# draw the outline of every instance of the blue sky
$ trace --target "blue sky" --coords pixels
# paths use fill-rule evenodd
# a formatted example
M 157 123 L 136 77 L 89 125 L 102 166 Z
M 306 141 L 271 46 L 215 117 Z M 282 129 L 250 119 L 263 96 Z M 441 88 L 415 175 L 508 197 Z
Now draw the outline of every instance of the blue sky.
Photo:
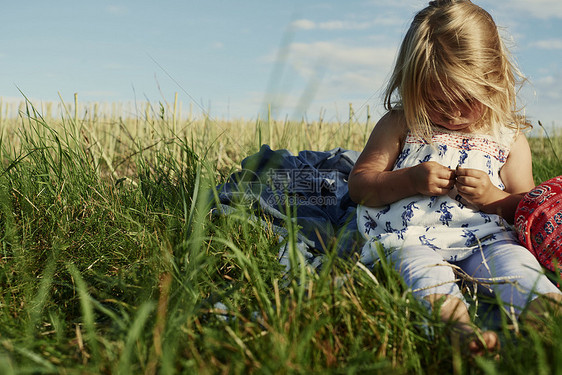
M 191 102 L 195 112 L 209 111 L 214 118 L 232 119 L 237 118 L 254 119 L 265 112 L 268 103 L 272 103 L 274 115 L 279 118 L 292 117 L 316 120 L 322 115 L 325 120 L 346 120 L 350 102 L 361 117 L 368 105 L 375 119 L 382 115 L 381 90 L 389 73 L 400 41 L 414 13 L 426 5 L 426 1 L 411 0 L 285 1 L 216 0 L 154 1 L 140 0 L 54 1 L 12 1 L 2 9 L 0 62 L 3 72 L 0 76 L 0 95 L 5 102 L 23 100 L 20 90 L 33 101 L 60 101 L 59 93 L 65 101 L 72 101 L 75 92 L 81 102 L 171 102 L 176 91 L 185 111 Z M 562 124 L 562 0 L 484 0 L 475 2 L 488 10 L 502 28 L 521 69 L 531 82 L 521 93 L 527 113 L 534 122 Z

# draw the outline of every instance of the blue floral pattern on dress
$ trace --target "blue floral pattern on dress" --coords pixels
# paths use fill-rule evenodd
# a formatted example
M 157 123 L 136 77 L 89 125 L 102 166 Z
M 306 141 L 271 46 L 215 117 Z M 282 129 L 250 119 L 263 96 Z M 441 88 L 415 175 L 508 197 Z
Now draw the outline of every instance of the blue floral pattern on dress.
M 376 221 L 371 217 L 369 212 L 366 212 L 365 216 L 364 214 L 364 219 L 366 220 L 364 225 L 365 231 L 368 234 L 370 234 L 370 231 L 375 229 L 378 225 Z
M 429 154 L 427 155 L 423 158 L 424 159 L 419 160 L 419 164 L 430 161 L 432 157 L 432 156 L 433 155 Z
M 440 210 L 435 211 L 441 213 L 441 217 L 440 215 L 439 220 L 443 225 L 449 226 L 449 222 L 452 220 L 453 216 L 451 212 L 449 210 L 453 208 L 454 206 L 446 204 L 448 203 L 446 202 L 442 202 L 440 206 Z
M 468 156 L 468 153 L 464 150 L 459 150 L 459 152 L 460 156 L 458 161 L 458 165 L 462 166 L 465 162 Z
M 395 169 L 399 169 L 402 168 L 402 165 L 404 161 L 408 156 L 410 153 L 410 149 L 404 149 L 398 156 L 396 161 L 395 164 Z
M 419 237 L 419 239 L 421 244 L 429 247 L 435 250 L 439 249 L 438 247 L 433 244 L 433 242 L 435 239 L 436 238 L 428 239 L 425 234 Z
M 381 215 L 384 215 L 390 210 L 391 206 L 392 205 L 387 205 L 386 207 L 381 210 L 376 214 L 376 218 L 379 219 L 380 219 Z
M 411 202 L 407 205 L 402 207 L 405 209 L 401 215 L 402 219 L 403 226 L 407 226 L 409 221 L 410 221 L 414 214 L 414 209 L 419 209 L 416 205 L 417 202 L 413 201 L 415 202 Z
M 386 234 L 387 233 L 391 233 L 397 235 L 398 238 L 402 240 L 404 239 L 403 235 L 406 229 L 407 228 L 396 229 L 391 227 L 391 222 L 386 222 L 385 227 Z
M 463 230 L 464 234 L 463 233 L 462 237 L 466 238 L 465 245 L 467 247 L 469 247 L 477 245 L 479 241 L 475 233 L 478 229 L 474 230 Z
M 484 157 L 486 160 L 486 166 L 488 174 L 489 175 L 493 175 L 492 167 L 492 163 L 490 155 L 484 155 Z

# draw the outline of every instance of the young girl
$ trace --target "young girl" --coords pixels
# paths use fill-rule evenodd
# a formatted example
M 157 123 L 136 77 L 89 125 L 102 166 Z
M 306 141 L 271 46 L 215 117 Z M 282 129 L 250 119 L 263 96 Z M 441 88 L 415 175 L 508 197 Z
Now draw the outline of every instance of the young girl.
M 456 282 L 455 270 L 460 269 L 472 277 L 484 281 L 478 285 L 500 299 L 516 318 L 524 310 L 537 312 L 546 311 L 546 301 L 562 301 L 561 292 L 544 276 L 538 263 L 531 253 L 519 244 L 511 227 L 515 210 L 522 196 L 534 187 L 530 149 L 522 130 L 525 123 L 515 114 L 517 69 L 512 65 L 492 17 L 484 10 L 468 0 L 433 1 L 416 15 L 402 43 L 386 93 L 385 106 L 388 112 L 376 125 L 349 178 L 349 194 L 359 204 L 357 214 L 359 228 L 367 240 L 362 253 L 363 261 L 375 261 L 378 257 L 377 248 L 382 246 L 385 256 L 393 263 L 415 295 L 439 309 L 442 320 L 454 322 L 455 331 L 468 340 L 469 349 L 475 353 L 498 347 L 499 341 L 494 331 L 483 332 L 477 340 L 471 324 L 465 300 Z

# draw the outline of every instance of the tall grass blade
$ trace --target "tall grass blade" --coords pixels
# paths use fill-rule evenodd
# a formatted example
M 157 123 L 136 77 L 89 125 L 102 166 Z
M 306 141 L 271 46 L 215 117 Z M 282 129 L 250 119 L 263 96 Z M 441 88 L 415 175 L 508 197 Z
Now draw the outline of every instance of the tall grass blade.
M 54 244 L 53 248 L 45 269 L 42 274 L 37 291 L 31 302 L 29 309 L 29 323 L 26 336 L 30 339 L 34 336 L 36 328 L 42 316 L 43 310 L 50 297 L 50 290 L 52 286 L 53 279 L 58 259 L 59 248 L 60 244 Z
M 539 126 L 542 128 L 545 133 L 547 139 L 551 148 L 552 152 L 556 159 L 559 164 L 561 163 L 560 159 L 555 149 L 552 141 L 546 129 L 542 124 L 541 121 L 538 121 Z
M 100 352 L 96 330 L 93 305 L 90 300 L 90 296 L 87 290 L 86 284 L 76 266 L 72 264 L 68 264 L 67 267 L 69 272 L 73 279 L 77 289 L 80 301 L 83 323 L 86 330 L 86 339 L 92 354 L 92 361 L 95 367 L 100 365 Z
M 149 301 L 142 304 L 139 308 L 133 321 L 126 338 L 125 345 L 121 354 L 121 357 L 118 365 L 117 374 L 130 374 L 132 370 L 132 363 L 131 363 L 134 347 L 140 339 L 146 326 L 149 317 L 154 308 L 154 303 Z
M 10 358 L 4 355 L 0 355 L 0 373 L 6 375 L 15 375 L 16 373 L 13 362 L 10 359 Z

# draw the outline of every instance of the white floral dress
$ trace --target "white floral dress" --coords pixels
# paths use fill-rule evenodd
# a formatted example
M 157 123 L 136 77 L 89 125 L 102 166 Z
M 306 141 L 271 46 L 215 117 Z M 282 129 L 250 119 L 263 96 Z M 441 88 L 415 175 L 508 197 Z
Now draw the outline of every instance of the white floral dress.
M 427 246 L 441 254 L 445 260 L 452 261 L 462 260 L 477 251 L 480 246 L 502 240 L 512 240 L 516 238 L 512 229 L 504 219 L 495 214 L 487 214 L 472 207 L 453 188 L 447 196 L 431 196 L 417 195 L 405 198 L 386 206 L 373 208 L 359 205 L 357 211 L 358 227 L 367 241 L 363 248 L 361 258 L 364 263 L 371 263 L 377 259 L 377 243 L 381 245 L 387 254 L 399 248 L 413 246 Z M 497 137 L 448 131 L 444 129 L 435 129 L 430 143 L 410 133 L 406 137 L 403 148 L 394 165 L 394 170 L 414 166 L 423 162 L 434 161 L 452 169 L 457 167 L 478 169 L 486 172 L 494 185 L 503 190 L 505 187 L 500 178 L 499 171 L 506 161 L 516 132 L 506 127 Z

